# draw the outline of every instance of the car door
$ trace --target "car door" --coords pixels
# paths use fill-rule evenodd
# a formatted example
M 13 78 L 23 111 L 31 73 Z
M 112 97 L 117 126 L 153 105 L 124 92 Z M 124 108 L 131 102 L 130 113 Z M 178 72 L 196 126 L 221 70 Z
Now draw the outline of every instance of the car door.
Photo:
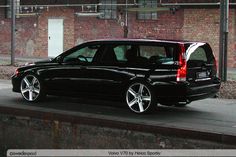
M 88 77 L 86 71 L 86 67 L 91 65 L 93 60 L 95 60 L 96 54 L 97 53 L 100 46 L 99 44 L 90 44 L 86 45 L 80 46 L 76 48 L 73 48 L 64 54 L 63 53 L 60 57 L 59 55 L 60 61 L 59 66 L 52 68 L 48 69 L 46 75 L 50 77 L 47 78 L 49 78 L 47 86 L 54 91 L 62 92 L 66 94 L 77 93 L 85 93 L 90 91 L 89 86 L 88 87 L 89 82 Z
M 124 54 L 127 49 L 127 45 L 122 45 L 108 44 L 104 46 L 104 50 L 99 60 L 99 64 L 87 66 L 86 72 L 90 78 L 90 85 L 92 85 L 94 90 L 97 93 L 108 96 L 114 97 L 118 97 L 122 96 L 126 83 L 133 75 L 127 72 L 126 69 L 126 61 L 127 61 L 124 55 Z

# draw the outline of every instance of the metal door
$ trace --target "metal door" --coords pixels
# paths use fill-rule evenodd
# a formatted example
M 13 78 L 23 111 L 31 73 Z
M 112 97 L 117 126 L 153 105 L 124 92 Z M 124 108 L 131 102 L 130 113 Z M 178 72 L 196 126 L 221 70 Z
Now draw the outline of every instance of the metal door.
M 63 19 L 48 19 L 48 57 L 55 57 L 62 53 L 63 51 Z

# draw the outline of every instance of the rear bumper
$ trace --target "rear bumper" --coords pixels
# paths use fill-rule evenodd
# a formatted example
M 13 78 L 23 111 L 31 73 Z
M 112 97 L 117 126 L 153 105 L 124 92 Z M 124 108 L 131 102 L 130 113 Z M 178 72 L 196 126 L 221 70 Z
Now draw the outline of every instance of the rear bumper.
M 215 83 L 207 85 L 195 87 L 187 87 L 187 92 L 186 99 L 190 101 L 191 101 L 207 98 L 214 97 L 219 90 L 220 86 L 220 82 L 216 83 Z
M 216 80 L 211 83 L 210 83 L 206 85 L 196 86 L 190 86 L 192 85 L 188 82 L 184 82 L 176 83 L 178 82 L 166 83 L 158 83 L 155 85 L 154 86 L 154 90 L 157 96 L 159 101 L 163 103 L 167 103 L 184 102 L 189 102 L 193 101 L 207 98 L 214 97 L 219 90 L 221 84 L 219 79 Z

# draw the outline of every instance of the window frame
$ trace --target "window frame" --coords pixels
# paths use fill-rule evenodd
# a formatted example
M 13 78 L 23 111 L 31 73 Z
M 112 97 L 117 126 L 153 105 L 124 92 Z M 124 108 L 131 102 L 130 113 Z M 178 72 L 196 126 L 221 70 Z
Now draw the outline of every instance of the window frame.
M 54 61 L 60 60 L 62 63 L 67 64 L 71 64 L 70 62 L 66 62 L 64 61 L 65 57 L 66 57 L 78 51 L 87 47 L 94 46 L 99 46 L 99 47 L 96 51 L 91 61 L 92 62 L 79 62 L 76 64 L 97 64 L 97 61 L 98 63 L 101 57 L 101 53 L 102 54 L 104 49 L 104 45 L 99 43 L 84 43 L 86 44 L 79 45 L 68 50 L 55 58 Z M 97 60 L 95 62 L 94 60 L 95 56 Z
M 6 4 L 10 6 L 6 8 L 5 11 L 5 18 L 10 19 L 12 18 L 11 3 L 12 0 L 6 0 Z M 20 8 L 21 0 L 15 0 L 15 14 L 19 14 L 20 12 Z M 16 18 L 19 18 L 19 15 L 16 15 Z
M 154 21 L 158 20 L 158 16 L 157 12 L 137 12 L 137 16 L 136 14 L 138 20 L 154 20 Z M 138 0 L 139 8 L 151 7 L 152 8 L 157 7 L 157 1 L 155 0 Z M 145 2 L 148 1 L 152 2 L 151 3 L 151 5 L 148 5 L 149 4 Z M 142 6 L 143 2 L 144 3 L 148 4 L 145 6 Z M 140 16 L 142 15 L 143 17 Z M 156 15 L 153 15 L 154 14 Z
M 99 19 L 114 20 L 117 18 L 117 6 L 115 5 L 102 5 L 98 7 L 98 9 L 99 13 L 104 13 L 100 15 L 99 15 Z M 99 3 L 110 4 L 117 4 L 117 0 L 99 0 Z

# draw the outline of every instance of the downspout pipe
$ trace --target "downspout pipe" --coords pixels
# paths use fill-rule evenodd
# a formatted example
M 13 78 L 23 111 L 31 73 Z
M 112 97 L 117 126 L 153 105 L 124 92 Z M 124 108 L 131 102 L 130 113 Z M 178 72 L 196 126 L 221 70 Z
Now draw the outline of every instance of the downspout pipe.
M 15 0 L 12 0 L 11 3 L 11 65 L 15 65 L 15 48 L 16 38 L 15 40 L 16 36 L 15 33 L 16 25 L 16 21 L 15 17 L 16 19 L 15 15 L 16 13 L 15 6 L 16 8 Z
M 22 7 L 80 7 L 85 5 L 100 6 L 138 6 L 138 4 L 137 3 L 121 4 L 105 4 L 97 3 L 95 4 L 53 4 L 45 5 L 41 4 L 43 5 L 38 4 L 26 5 L 19 5 Z M 220 3 L 165 3 L 161 2 L 160 5 L 163 6 L 220 6 Z M 10 7 L 10 5 L 0 5 L 0 8 L 6 8 Z M 236 3 L 229 3 L 230 6 L 236 6 Z

